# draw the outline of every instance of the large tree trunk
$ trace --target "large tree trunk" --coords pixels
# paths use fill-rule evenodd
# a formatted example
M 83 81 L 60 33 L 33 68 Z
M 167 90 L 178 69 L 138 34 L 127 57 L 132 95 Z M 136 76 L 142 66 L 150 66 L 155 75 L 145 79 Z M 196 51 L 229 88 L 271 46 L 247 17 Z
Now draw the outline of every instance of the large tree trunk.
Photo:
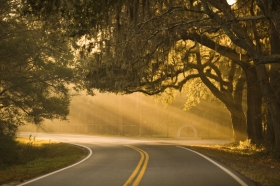
M 251 141 L 252 143 L 259 144 L 263 143 L 263 136 L 262 131 L 263 133 L 262 120 L 262 96 L 261 94 L 259 85 L 257 81 L 257 77 L 256 70 L 252 68 L 245 71 L 246 74 L 247 86 L 247 129 L 248 137 Z
M 279 141 L 280 135 L 280 125 L 279 121 L 277 124 L 277 119 L 273 119 L 275 118 L 275 114 L 279 117 L 279 111 L 278 114 L 272 112 L 274 111 L 269 110 L 269 105 L 268 107 L 268 116 L 267 129 L 266 134 L 267 134 L 266 138 L 268 146 L 275 144 L 275 148 L 279 153 L 280 151 L 280 147 L 279 149 L 280 142 L 276 140 L 278 139 Z M 270 76 L 269 80 L 274 97 L 275 95 L 275 101 L 274 99 L 273 104 L 275 104 L 275 107 L 280 107 L 280 64 L 278 63 L 272 63 L 274 64 L 270 64 L 269 75 Z M 279 51 L 280 45 L 279 29 L 280 24 L 279 23 L 280 22 L 275 19 L 271 23 L 270 34 L 270 38 L 271 54 L 280 54 L 280 49 Z M 280 4 L 278 4 L 278 10 L 280 6 Z M 277 26 L 278 23 L 278 27 Z
M 274 144 L 275 149 L 279 154 L 280 152 L 280 107 L 278 103 L 277 99 L 275 95 L 268 79 L 268 75 L 265 66 L 261 64 L 257 64 L 259 65 L 256 65 L 256 72 L 257 70 L 258 79 L 260 82 L 261 90 L 264 100 L 266 103 L 273 126 L 275 138 L 275 146 Z
M 200 49 L 198 44 L 196 44 L 196 51 L 197 63 L 199 68 L 197 69 L 199 73 L 200 77 L 202 81 L 210 90 L 215 96 L 225 104 L 229 111 L 231 115 L 232 125 L 233 125 L 234 135 L 235 141 L 243 141 L 247 139 L 246 119 L 242 106 L 242 94 L 244 86 L 246 80 L 243 73 L 237 83 L 232 97 L 232 91 L 226 92 L 226 90 L 221 91 L 216 87 L 212 83 L 207 77 L 203 71 L 202 63 L 201 62 Z
M 265 134 L 265 144 L 268 149 L 274 149 L 275 140 L 275 136 L 274 131 L 272 120 L 270 116 L 269 111 L 267 117 L 267 121 L 266 125 L 267 123 Z
M 243 110 L 238 107 L 236 107 L 232 105 L 233 106 L 227 106 L 228 109 L 231 115 L 232 125 L 233 123 L 234 137 L 235 141 L 243 141 L 247 139 L 246 121 L 246 118 L 244 113 Z
M 228 104 L 227 106 L 231 114 L 231 117 L 235 135 L 235 141 L 243 141 L 247 139 L 247 138 L 246 117 L 242 107 L 242 103 L 243 91 L 246 80 L 246 79 L 243 73 L 239 79 L 238 80 L 235 89 L 233 93 L 233 100 L 232 104 Z

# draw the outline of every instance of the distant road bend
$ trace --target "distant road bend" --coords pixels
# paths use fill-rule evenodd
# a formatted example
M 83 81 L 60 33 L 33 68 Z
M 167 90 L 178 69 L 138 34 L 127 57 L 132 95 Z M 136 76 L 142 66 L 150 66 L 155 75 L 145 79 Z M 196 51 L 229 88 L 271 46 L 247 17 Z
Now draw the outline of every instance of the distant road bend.
M 185 147 L 186 145 L 197 144 L 204 144 L 217 143 L 220 141 L 198 141 L 192 140 L 188 141 L 176 140 L 170 140 L 138 139 L 115 137 L 107 137 L 80 135 L 58 134 L 32 133 L 38 139 L 43 139 L 76 144 L 86 147 L 91 153 L 87 158 L 78 163 L 55 172 L 33 179 L 24 181 L 19 186 L 75 186 L 122 186 L 136 185 L 147 186 L 185 186 L 231 186 L 246 185 L 250 186 L 255 184 L 250 180 L 231 169 L 197 152 L 191 150 Z M 21 133 L 18 135 L 28 137 L 31 133 Z

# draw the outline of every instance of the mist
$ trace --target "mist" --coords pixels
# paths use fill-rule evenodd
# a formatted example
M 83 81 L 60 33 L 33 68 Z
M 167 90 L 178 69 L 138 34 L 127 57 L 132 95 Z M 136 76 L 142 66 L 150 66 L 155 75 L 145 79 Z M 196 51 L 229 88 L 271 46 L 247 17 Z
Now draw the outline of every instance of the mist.
M 70 113 L 67 121 L 53 120 L 45 120 L 40 126 L 28 125 L 20 127 L 20 131 L 32 131 L 52 133 L 86 134 L 93 135 L 124 136 L 135 136 L 166 138 L 217 139 L 228 139 L 233 137 L 233 131 L 229 113 L 223 106 L 204 101 L 199 104 L 188 111 L 183 111 L 184 103 L 188 97 L 178 94 L 173 103 L 165 107 L 160 103 L 156 103 L 153 97 L 144 95 L 140 93 L 136 93 L 129 95 L 101 94 L 99 93 L 94 96 L 81 95 L 73 97 L 70 107 Z

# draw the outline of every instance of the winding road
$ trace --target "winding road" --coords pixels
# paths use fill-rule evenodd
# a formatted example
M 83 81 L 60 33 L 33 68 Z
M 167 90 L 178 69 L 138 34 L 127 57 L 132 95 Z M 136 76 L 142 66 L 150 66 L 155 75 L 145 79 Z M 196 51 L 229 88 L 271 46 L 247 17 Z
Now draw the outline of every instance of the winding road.
M 89 150 L 89 155 L 83 160 L 74 165 L 67 167 L 63 169 L 31 180 L 27 180 L 18 186 L 36 186 L 117 186 L 126 185 L 159 186 L 182 186 L 186 185 L 193 186 L 216 186 L 255 185 L 254 183 L 226 166 L 187 148 L 185 145 L 226 143 L 226 141 L 187 140 L 164 140 L 132 138 L 111 137 L 107 137 L 80 135 L 58 134 L 34 133 L 21 133 L 18 135 L 27 137 L 31 134 L 38 139 L 43 139 L 71 143 L 83 146 Z

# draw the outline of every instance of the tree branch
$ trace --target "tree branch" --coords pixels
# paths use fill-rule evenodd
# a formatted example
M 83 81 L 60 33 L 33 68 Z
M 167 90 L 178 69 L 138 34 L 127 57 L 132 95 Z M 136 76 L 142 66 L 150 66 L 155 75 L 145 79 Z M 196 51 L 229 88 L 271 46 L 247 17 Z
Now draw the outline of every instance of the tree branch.
M 206 35 L 202 35 L 202 36 L 196 33 L 191 33 L 183 32 L 181 36 L 183 40 L 191 40 L 196 41 L 201 44 L 219 53 L 223 56 L 227 57 L 240 65 L 244 67 L 244 66 L 249 67 L 248 64 L 249 61 L 251 61 L 251 57 L 247 54 L 239 54 L 235 51 L 230 48 L 224 46 L 217 43 L 212 40 L 207 36 Z
M 235 27 L 230 28 L 228 22 L 215 13 L 211 10 L 210 9 L 207 1 L 205 0 L 201 0 L 203 7 L 204 10 L 206 14 L 219 24 L 224 31 L 225 33 L 232 41 L 234 43 L 238 46 L 246 50 L 253 59 L 257 59 L 259 56 L 257 52 L 255 51 L 252 43 L 248 43 L 246 42 L 247 38 L 247 34 L 240 29 L 236 29 Z

